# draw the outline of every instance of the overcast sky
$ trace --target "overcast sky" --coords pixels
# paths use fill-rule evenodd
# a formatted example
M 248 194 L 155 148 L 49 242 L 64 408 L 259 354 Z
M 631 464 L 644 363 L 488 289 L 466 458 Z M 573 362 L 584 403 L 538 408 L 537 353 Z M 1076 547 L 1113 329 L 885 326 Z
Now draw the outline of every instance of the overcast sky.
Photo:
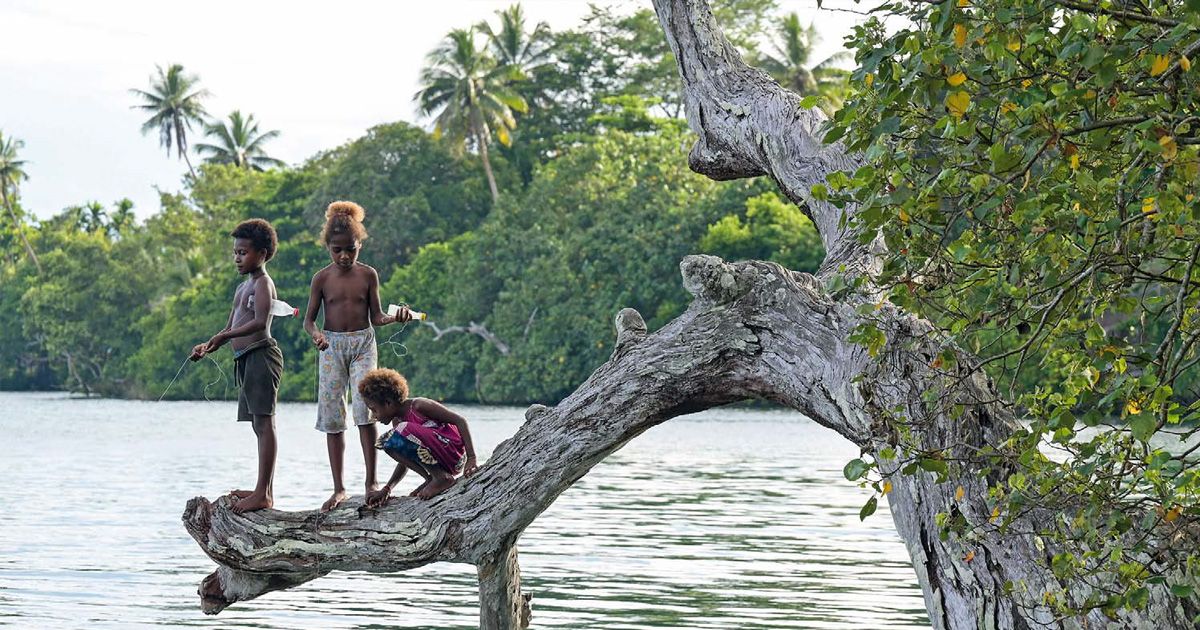
M 180 63 L 212 93 L 205 106 L 211 115 L 224 117 L 235 108 L 255 115 L 263 129 L 279 129 L 283 134 L 269 145 L 271 155 L 295 164 L 322 150 L 336 147 L 380 123 L 401 120 L 419 123 L 412 104 L 418 71 L 426 54 L 448 30 L 489 18 L 514 0 L 359 1 L 323 2 L 261 0 L 241 1 L 172 2 L 167 0 L 0 0 L 0 132 L 25 142 L 22 152 L 30 179 L 21 185 L 22 205 L 39 217 L 47 217 L 70 205 L 95 200 L 107 204 L 127 196 L 142 218 L 158 210 L 156 188 L 179 191 L 186 166 L 159 147 L 157 134 L 140 135 L 144 114 L 129 107 L 136 102 L 130 88 L 146 89 L 156 64 Z M 840 49 L 842 37 L 860 17 L 846 13 L 817 12 L 814 0 L 779 0 L 782 10 L 799 12 L 804 22 L 815 21 L 825 38 L 816 58 L 822 59 Z M 572 28 L 588 10 L 587 0 L 521 0 L 530 22 L 546 21 L 556 30 Z M 651 2 L 595 0 L 596 5 L 616 5 L 627 11 Z

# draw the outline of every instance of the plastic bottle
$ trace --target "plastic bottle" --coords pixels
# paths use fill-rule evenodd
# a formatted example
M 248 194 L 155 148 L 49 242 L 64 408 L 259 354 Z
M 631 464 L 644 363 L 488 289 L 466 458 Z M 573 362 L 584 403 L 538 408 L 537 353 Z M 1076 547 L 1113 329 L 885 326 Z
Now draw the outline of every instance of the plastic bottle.
M 298 316 L 298 309 L 281 300 L 276 299 L 271 302 L 270 314 L 279 317 Z
M 293 307 L 289 304 L 281 300 L 275 299 L 271 301 L 270 310 L 270 314 L 279 317 L 298 316 L 298 309 Z M 247 298 L 246 307 L 252 311 L 254 308 L 254 295 L 252 294 Z
M 415 311 L 410 308 L 411 319 L 414 321 L 425 321 L 428 317 L 426 313 Z M 402 308 L 400 305 L 392 304 L 388 308 L 387 314 L 393 317 L 397 316 L 400 312 Z

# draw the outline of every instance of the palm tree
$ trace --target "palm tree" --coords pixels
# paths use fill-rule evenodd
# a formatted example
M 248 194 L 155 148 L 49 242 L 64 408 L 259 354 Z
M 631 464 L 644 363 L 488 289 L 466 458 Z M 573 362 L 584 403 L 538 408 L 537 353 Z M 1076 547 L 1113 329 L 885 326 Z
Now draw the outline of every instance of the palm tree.
M 839 52 L 811 67 L 808 66 L 813 50 L 820 39 L 814 25 L 803 27 L 797 14 L 793 12 L 782 18 L 779 25 L 778 38 L 773 45 L 778 56 L 763 54 L 759 64 L 783 85 L 803 96 L 823 96 L 828 102 L 821 105 L 829 114 L 842 104 L 846 93 L 848 72 L 835 65 L 851 59 L 847 52 Z
M 79 228 L 86 232 L 107 232 L 108 217 L 107 213 L 102 204 L 96 201 L 92 201 L 80 207 L 79 224 Z
M 144 122 L 141 131 L 145 134 L 156 129 L 159 133 L 161 146 L 165 147 L 169 156 L 173 145 L 178 155 L 184 159 L 193 178 L 197 177 L 187 155 L 187 134 L 193 123 L 203 126 L 206 113 L 200 101 L 210 94 L 205 90 L 195 88 L 199 80 L 196 75 L 187 75 L 180 64 L 171 64 L 165 73 L 160 66 L 156 66 L 157 78 L 151 78 L 150 91 L 134 89 L 129 91 L 142 98 L 142 103 L 131 107 L 151 113 L 151 117 Z
M 205 126 L 206 137 L 216 138 L 217 144 L 197 143 L 194 148 L 198 154 L 208 154 L 207 162 L 224 164 L 233 164 L 241 168 L 257 170 L 261 171 L 271 167 L 280 167 L 286 165 L 283 161 L 267 155 L 263 147 L 265 143 L 279 136 L 281 132 L 274 130 L 259 133 L 258 123 L 252 114 L 243 117 L 240 111 L 235 110 L 228 117 L 228 125 L 221 120 Z
M 111 231 L 118 235 L 125 235 L 134 225 L 136 220 L 133 211 L 134 203 L 127 198 L 124 198 L 114 203 L 114 210 L 109 219 L 109 226 Z
M 525 100 L 510 87 L 513 83 L 524 78 L 515 66 L 498 64 L 487 51 L 476 47 L 474 30 L 453 29 L 441 45 L 429 54 L 420 77 L 423 87 L 414 97 L 421 115 L 435 115 L 434 137 L 446 136 L 451 142 L 452 149 L 461 153 L 466 144 L 473 142 L 479 151 L 493 200 L 498 201 L 498 191 L 488 155 L 488 144 L 493 134 L 500 143 L 508 147 L 511 143 L 510 131 L 515 127 L 514 111 L 524 113 L 528 110 Z
M 25 234 L 22 221 L 17 217 L 12 201 L 16 196 L 20 181 L 28 179 L 28 175 L 24 172 L 23 167 L 26 161 L 18 159 L 17 153 L 24 145 L 23 141 L 13 138 L 6 138 L 0 131 L 0 197 L 14 226 L 24 245 L 28 255 L 40 276 L 42 270 L 35 252 Z
M 491 51 L 498 63 L 517 67 L 527 75 L 549 62 L 551 31 L 549 25 L 544 21 L 536 24 L 531 32 L 525 33 L 525 17 L 521 4 L 515 4 L 506 9 L 495 12 L 500 21 L 500 27 L 498 31 L 485 21 L 478 24 L 475 28 L 488 38 Z

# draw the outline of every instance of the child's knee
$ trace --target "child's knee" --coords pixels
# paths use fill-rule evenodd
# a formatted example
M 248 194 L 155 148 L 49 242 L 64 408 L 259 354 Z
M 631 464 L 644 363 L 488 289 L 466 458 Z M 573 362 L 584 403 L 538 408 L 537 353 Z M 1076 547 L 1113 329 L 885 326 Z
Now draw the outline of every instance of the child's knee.
M 262 435 L 267 432 L 272 433 L 274 432 L 274 415 L 254 415 L 252 423 L 253 428 L 256 435 Z

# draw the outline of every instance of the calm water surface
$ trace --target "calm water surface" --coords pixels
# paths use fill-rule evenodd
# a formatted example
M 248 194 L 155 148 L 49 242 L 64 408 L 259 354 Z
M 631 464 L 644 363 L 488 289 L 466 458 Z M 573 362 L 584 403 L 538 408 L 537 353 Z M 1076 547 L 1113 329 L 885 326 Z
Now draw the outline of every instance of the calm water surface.
M 719 410 L 677 419 L 646 432 L 580 480 L 526 531 L 520 545 L 524 589 L 534 594 L 534 628 L 928 628 L 928 622 L 912 568 L 885 506 L 863 524 L 856 515 L 867 494 L 840 476 L 843 464 L 858 454 L 850 442 L 798 415 L 779 411 Z M 214 566 L 185 531 L 179 519 L 187 499 L 252 484 L 256 459 L 251 427 L 236 423 L 234 402 L 147 402 L 67 398 L 61 395 L 0 393 L 0 468 L 7 478 L 0 499 L 0 627 L 45 628 L 188 626 L 231 628 L 474 628 L 477 620 L 474 569 L 466 565 L 442 564 L 400 574 L 335 573 L 297 588 L 235 605 L 215 618 L 202 615 L 196 585 Z M 316 411 L 312 404 L 284 404 L 278 416 L 280 458 L 276 478 L 277 508 L 292 510 L 316 508 L 328 494 L 330 484 L 323 437 L 312 429 Z M 481 459 L 522 423 L 522 408 L 458 407 L 470 419 Z M 347 440 L 347 484 L 361 494 L 362 464 L 356 441 Z

